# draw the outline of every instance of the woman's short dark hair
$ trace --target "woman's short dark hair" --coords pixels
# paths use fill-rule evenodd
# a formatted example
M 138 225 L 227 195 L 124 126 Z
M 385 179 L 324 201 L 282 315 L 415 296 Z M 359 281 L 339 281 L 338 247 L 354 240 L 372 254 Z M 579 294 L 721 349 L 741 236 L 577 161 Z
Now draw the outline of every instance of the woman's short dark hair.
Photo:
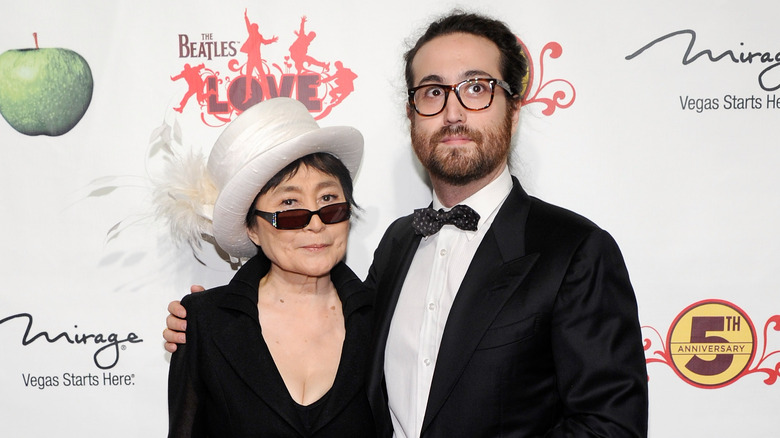
M 505 23 L 482 15 L 455 10 L 449 14 L 431 23 L 423 35 L 419 38 L 414 46 L 404 55 L 405 65 L 405 77 L 407 88 L 415 87 L 411 64 L 418 51 L 423 45 L 440 36 L 456 33 L 465 33 L 483 37 L 493 42 L 497 47 L 500 53 L 499 67 L 502 79 L 510 84 L 513 95 L 511 101 L 518 102 L 525 91 L 523 87 L 523 80 L 528 70 L 526 57 L 521 45 L 516 36 Z
M 334 177 L 339 181 L 345 196 L 346 201 L 356 208 L 358 207 L 354 200 L 353 193 L 353 182 L 349 171 L 343 163 L 338 158 L 331 154 L 322 152 L 307 155 L 292 162 L 278 172 L 264 185 L 256 196 L 250 207 L 246 217 L 246 223 L 249 228 L 256 224 L 255 207 L 258 198 L 278 186 L 284 181 L 294 176 L 300 168 L 304 166 L 321 172 Z

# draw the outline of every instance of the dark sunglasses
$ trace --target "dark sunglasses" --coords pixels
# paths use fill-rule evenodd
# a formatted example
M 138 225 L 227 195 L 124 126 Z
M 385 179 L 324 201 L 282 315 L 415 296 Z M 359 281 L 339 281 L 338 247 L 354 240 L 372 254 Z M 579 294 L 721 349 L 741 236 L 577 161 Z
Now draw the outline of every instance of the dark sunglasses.
M 351 215 L 351 205 L 347 202 L 327 205 L 316 211 L 312 211 L 305 209 L 296 209 L 280 211 L 273 213 L 255 210 L 254 214 L 266 220 L 277 229 L 286 230 L 302 229 L 308 225 L 312 217 L 316 214 L 324 224 L 333 224 L 342 222 L 348 220 Z

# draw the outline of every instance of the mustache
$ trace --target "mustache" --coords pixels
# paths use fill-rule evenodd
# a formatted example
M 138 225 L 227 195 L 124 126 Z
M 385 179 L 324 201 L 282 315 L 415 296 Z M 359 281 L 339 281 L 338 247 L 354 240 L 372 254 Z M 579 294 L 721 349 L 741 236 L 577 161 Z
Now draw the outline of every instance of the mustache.
M 481 144 L 483 139 L 483 134 L 477 130 L 474 130 L 463 124 L 446 126 L 439 129 L 436 133 L 431 136 L 430 144 L 435 145 L 441 142 L 442 139 L 449 136 L 465 136 L 469 138 L 477 144 Z

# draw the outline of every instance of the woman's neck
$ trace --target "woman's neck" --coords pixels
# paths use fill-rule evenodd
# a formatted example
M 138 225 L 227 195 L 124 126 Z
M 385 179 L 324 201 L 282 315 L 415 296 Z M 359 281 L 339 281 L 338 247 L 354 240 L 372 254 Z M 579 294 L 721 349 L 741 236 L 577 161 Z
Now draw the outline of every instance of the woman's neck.
M 259 289 L 259 293 L 268 295 L 268 298 L 274 298 L 280 300 L 306 300 L 329 297 L 337 294 L 329 273 L 322 276 L 309 276 L 282 270 L 277 267 L 272 265 L 268 273 L 260 280 Z

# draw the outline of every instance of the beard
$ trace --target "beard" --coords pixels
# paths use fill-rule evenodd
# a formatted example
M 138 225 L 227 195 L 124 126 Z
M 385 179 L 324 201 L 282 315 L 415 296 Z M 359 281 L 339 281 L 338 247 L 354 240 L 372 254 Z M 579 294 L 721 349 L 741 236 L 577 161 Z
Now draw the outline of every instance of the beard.
M 503 121 L 498 125 L 481 130 L 473 129 L 464 124 L 445 126 L 440 129 L 429 137 L 417 130 L 414 117 L 411 121 L 411 139 L 413 148 L 419 160 L 431 176 L 451 185 L 462 186 L 487 176 L 499 166 L 507 163 L 511 145 L 512 125 L 512 111 L 507 111 Z M 442 139 L 454 135 L 468 136 L 476 146 L 451 147 L 439 145 Z

